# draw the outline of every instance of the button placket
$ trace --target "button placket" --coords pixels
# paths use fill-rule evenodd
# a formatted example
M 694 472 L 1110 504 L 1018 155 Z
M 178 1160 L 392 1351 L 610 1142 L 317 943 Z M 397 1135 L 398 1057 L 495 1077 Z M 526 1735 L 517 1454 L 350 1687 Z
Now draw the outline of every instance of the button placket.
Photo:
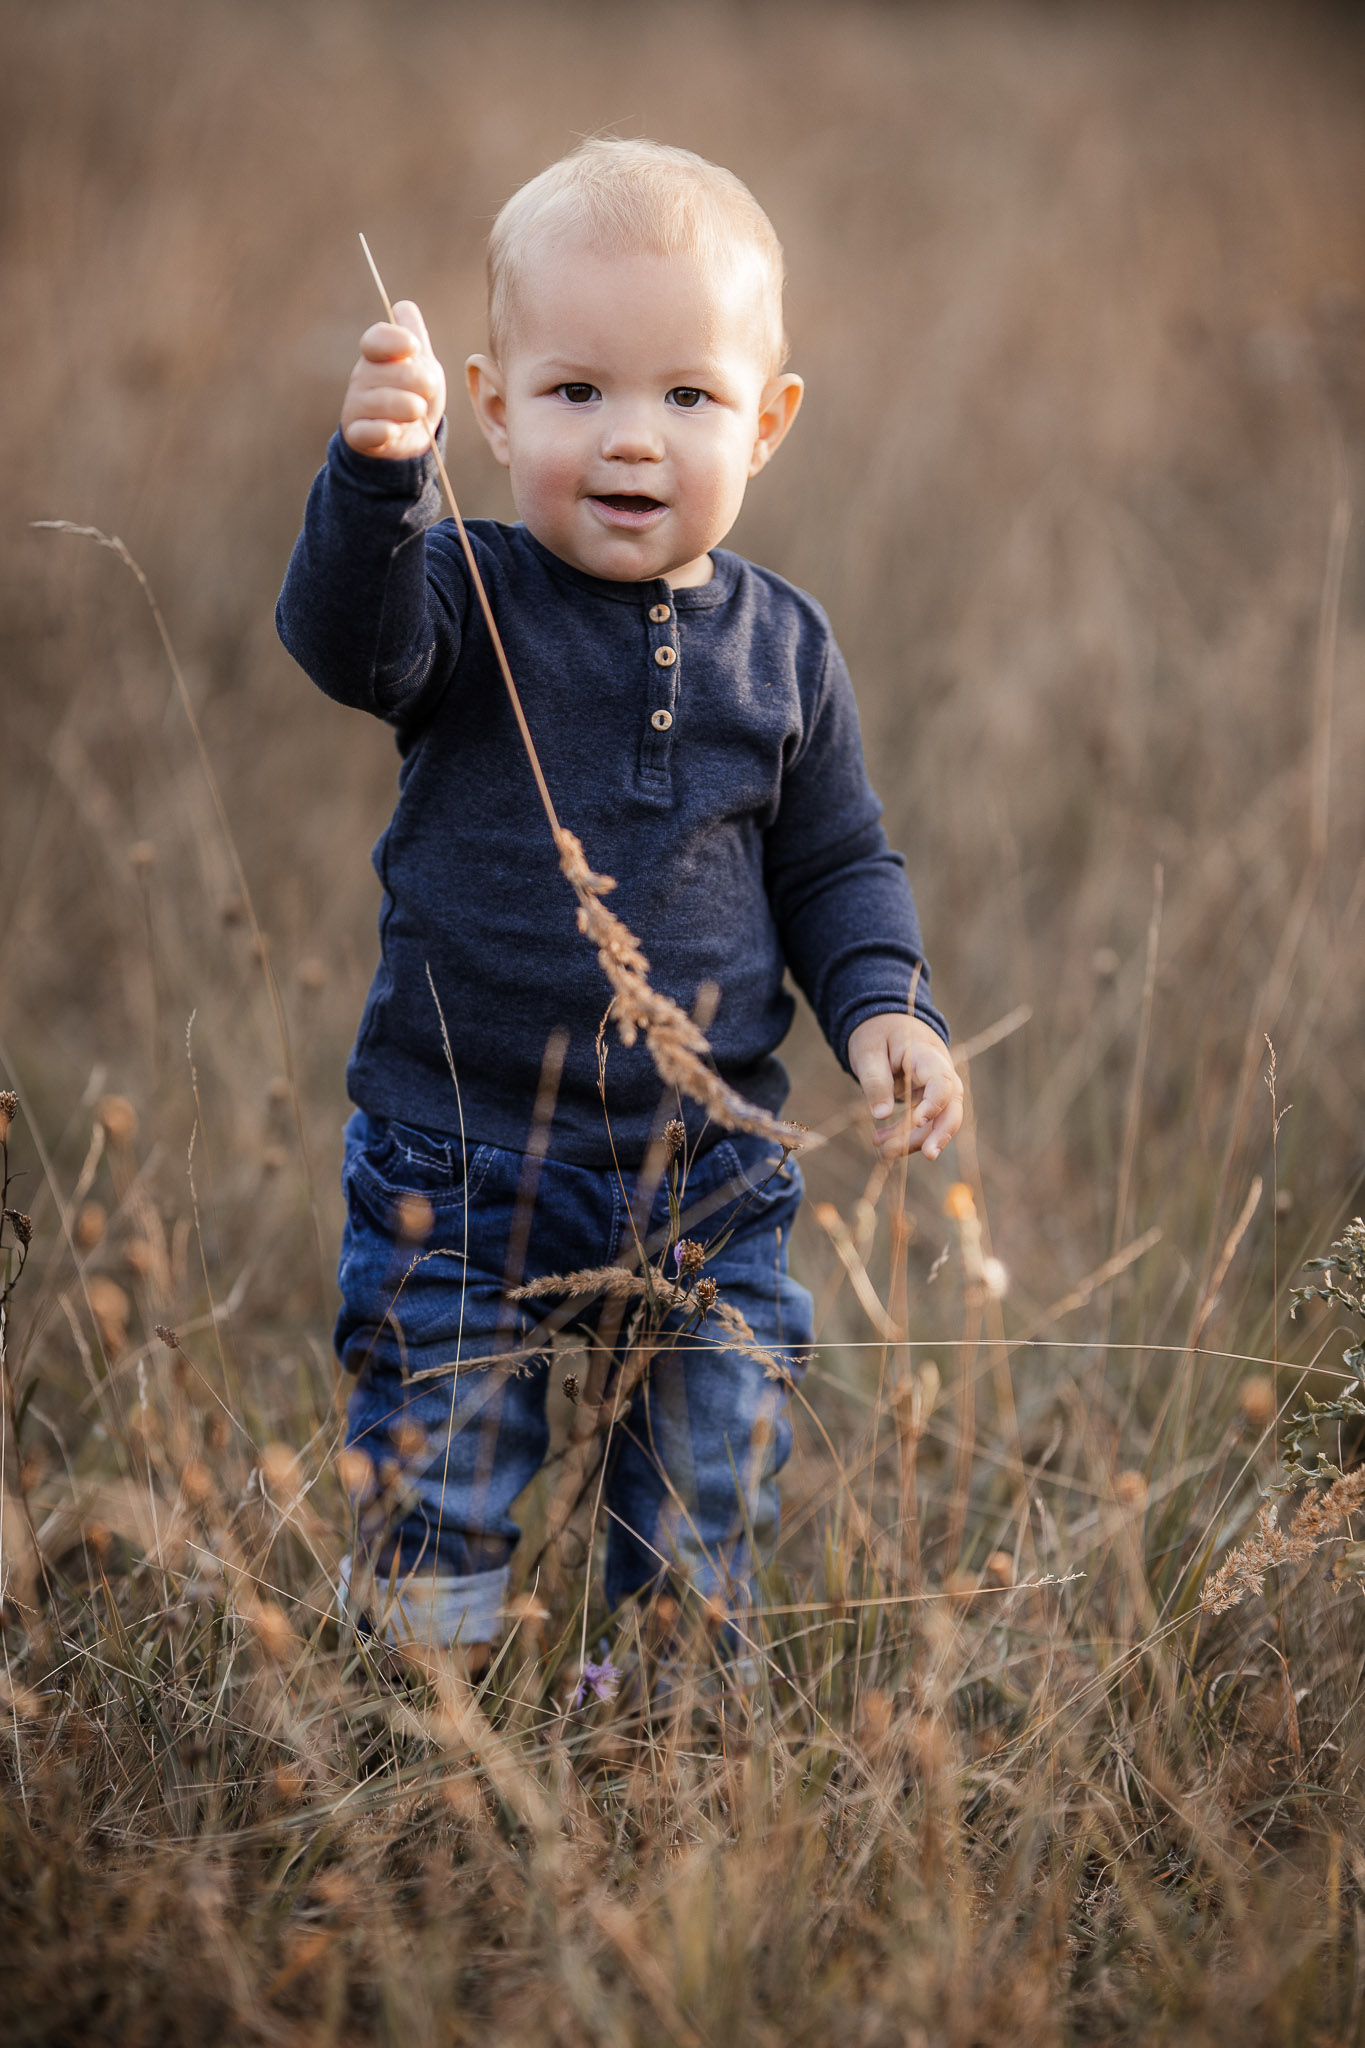
M 671 742 L 676 723 L 680 653 L 678 644 L 676 613 L 671 591 L 665 589 L 657 594 L 646 610 L 650 667 L 645 728 L 641 746 L 640 767 L 642 776 L 656 784 L 667 779 L 671 763 Z

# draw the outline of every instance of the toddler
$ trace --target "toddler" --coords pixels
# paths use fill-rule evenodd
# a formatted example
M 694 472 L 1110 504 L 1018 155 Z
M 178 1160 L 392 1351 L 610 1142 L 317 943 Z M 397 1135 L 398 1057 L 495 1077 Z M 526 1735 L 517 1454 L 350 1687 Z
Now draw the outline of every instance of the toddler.
M 373 855 L 382 887 L 381 956 L 350 1063 L 337 1354 L 355 1377 L 346 1433 L 370 1477 L 350 1593 L 389 1640 L 481 1645 L 498 1636 L 517 1527 L 509 1511 L 546 1456 L 549 1298 L 524 1294 L 540 1278 L 610 1265 L 633 1246 L 670 1242 L 669 1182 L 643 1169 L 666 1127 L 695 1261 L 793 1377 L 812 1341 L 810 1298 L 786 1270 L 801 1173 L 773 1141 L 716 1128 L 692 1102 L 664 1094 L 646 1047 L 596 1039 L 609 991 L 576 917 L 452 522 L 442 520 L 429 437 L 443 422 L 447 387 L 415 304 L 366 331 L 325 466 L 315 481 L 277 610 L 284 644 L 327 695 L 391 723 L 400 755 L 398 806 Z M 465 365 L 474 414 L 509 479 L 519 522 L 471 521 L 468 531 L 556 807 L 596 868 L 618 878 L 611 906 L 643 941 L 655 986 L 689 1010 L 707 983 L 718 992 L 709 1041 L 720 1076 L 763 1110 L 780 1110 L 788 1080 L 775 1054 L 793 1015 L 785 969 L 806 994 L 836 1055 L 862 1083 L 882 1153 L 938 1155 L 960 1124 L 961 1091 L 930 990 L 912 898 L 866 775 L 849 678 L 822 611 L 806 594 L 719 546 L 800 409 L 802 380 L 783 368 L 782 252 L 767 217 L 736 177 L 683 149 L 597 138 L 532 180 L 498 215 L 489 248 L 489 347 Z M 777 1528 L 776 1476 L 791 1446 L 784 1385 L 709 1316 L 684 1346 L 659 1354 L 612 1437 L 603 1485 L 609 1603 L 664 1587 L 740 1610 Z

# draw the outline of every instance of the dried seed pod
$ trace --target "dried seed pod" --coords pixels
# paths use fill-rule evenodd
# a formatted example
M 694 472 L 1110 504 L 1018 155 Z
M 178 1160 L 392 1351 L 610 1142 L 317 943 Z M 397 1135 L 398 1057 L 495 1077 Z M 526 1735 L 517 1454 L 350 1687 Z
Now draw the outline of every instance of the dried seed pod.
M 682 1151 L 686 1140 L 686 1127 L 683 1121 L 675 1118 L 668 1121 L 663 1130 L 666 1163 L 672 1164 Z
M 101 1097 L 95 1107 L 95 1119 L 103 1128 L 106 1138 L 111 1145 L 120 1146 L 130 1143 L 137 1133 L 139 1121 L 137 1112 L 132 1102 L 125 1095 L 109 1094 Z
M 126 1342 L 127 1328 L 132 1306 L 129 1296 L 121 1286 L 107 1275 L 95 1274 L 87 1283 L 87 1292 L 90 1308 L 96 1323 L 101 1341 L 107 1351 L 117 1352 L 122 1350 Z
M 0 1094 L 0 1143 L 7 1138 L 9 1130 L 18 1111 L 18 1096 L 13 1090 L 2 1090 Z
M 1273 1380 L 1268 1375 L 1254 1374 L 1243 1380 L 1238 1393 L 1239 1408 L 1247 1425 L 1259 1431 L 1268 1427 L 1275 1417 L 1277 1405 Z
M 705 1263 L 706 1253 L 705 1247 L 696 1240 L 682 1239 L 675 1245 L 674 1254 L 677 1267 L 683 1275 L 690 1276 L 699 1272 Z
M 24 1212 L 12 1208 L 3 1210 L 4 1218 L 11 1225 L 15 1236 L 21 1246 L 27 1248 L 32 1241 L 33 1227 L 30 1217 Z
M 704 1276 L 697 1281 L 692 1298 L 704 1313 L 714 1306 L 718 1292 L 717 1282 L 710 1276 Z
M 419 1192 L 407 1192 L 396 1203 L 394 1213 L 395 1234 L 403 1242 L 411 1244 L 424 1244 L 430 1236 L 436 1219 L 432 1203 Z
M 95 1248 L 103 1239 L 107 1225 L 107 1212 L 102 1202 L 91 1200 L 83 1205 L 76 1219 L 73 1233 L 77 1247 L 85 1252 Z

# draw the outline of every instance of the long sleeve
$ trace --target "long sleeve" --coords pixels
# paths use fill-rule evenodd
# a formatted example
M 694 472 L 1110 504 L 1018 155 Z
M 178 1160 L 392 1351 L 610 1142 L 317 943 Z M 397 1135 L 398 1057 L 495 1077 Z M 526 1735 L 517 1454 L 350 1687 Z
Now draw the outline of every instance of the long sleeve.
M 780 806 L 765 839 L 765 882 L 786 959 L 838 1059 L 847 1067 L 848 1038 L 867 1017 L 904 1009 L 914 989 L 914 1013 L 948 1041 L 948 1027 L 932 1001 L 916 911 L 901 855 L 890 849 L 881 822 L 881 806 L 867 779 L 852 688 L 841 656 L 832 639 L 808 734 L 783 776 Z
M 313 681 L 332 699 L 406 727 L 427 717 L 445 686 L 462 643 L 467 584 L 450 547 L 440 546 L 442 576 L 429 575 L 427 531 L 441 515 L 439 490 L 432 459 L 387 460 L 356 453 L 337 433 L 310 491 L 303 526 L 295 546 L 276 610 L 277 629 L 285 646 Z

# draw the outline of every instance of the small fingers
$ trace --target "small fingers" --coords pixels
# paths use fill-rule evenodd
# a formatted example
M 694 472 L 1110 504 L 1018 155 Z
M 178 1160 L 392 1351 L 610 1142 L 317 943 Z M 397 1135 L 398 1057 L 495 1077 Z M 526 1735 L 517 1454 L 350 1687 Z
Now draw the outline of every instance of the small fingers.
M 344 421 L 342 430 L 345 441 L 360 453 L 377 454 L 387 451 L 391 444 L 404 430 L 391 421 L 368 418 L 357 418 Z
M 395 303 L 393 309 L 396 321 L 400 327 L 415 336 L 421 349 L 428 354 L 434 354 L 424 319 L 416 302 L 403 299 Z
M 423 346 L 419 337 L 408 327 L 384 321 L 375 323 L 365 330 L 360 339 L 361 354 L 365 360 L 372 362 L 395 362 L 415 357 Z
M 358 417 L 391 421 L 398 424 L 410 424 L 424 419 L 428 412 L 428 401 L 423 393 L 398 386 L 371 386 L 367 383 L 350 395 L 346 410 Z

